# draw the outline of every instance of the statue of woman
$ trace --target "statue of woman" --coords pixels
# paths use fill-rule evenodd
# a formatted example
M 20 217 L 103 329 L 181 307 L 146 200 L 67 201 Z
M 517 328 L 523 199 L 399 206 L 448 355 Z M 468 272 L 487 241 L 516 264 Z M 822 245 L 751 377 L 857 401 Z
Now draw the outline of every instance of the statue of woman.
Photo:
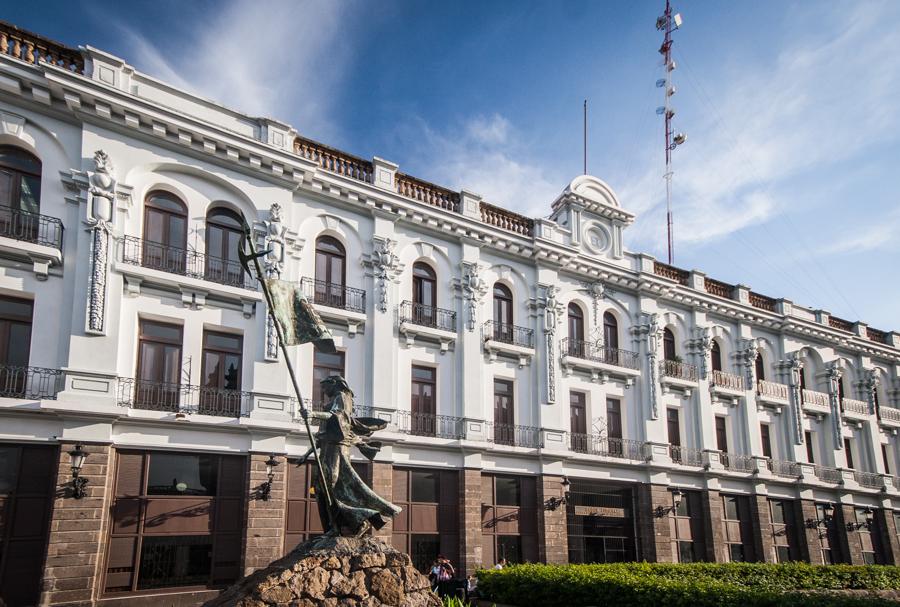
M 324 479 L 317 476 L 314 487 L 321 519 L 329 536 L 362 536 L 372 528 L 379 529 L 391 518 L 400 513 L 401 509 L 378 495 L 359 477 L 351 464 L 350 448 L 356 446 L 364 456 L 371 460 L 382 446 L 379 442 L 366 439 L 375 431 L 385 428 L 388 423 L 376 418 L 353 417 L 353 393 L 342 376 L 331 376 L 321 381 L 324 394 L 331 400 L 327 412 L 301 410 L 302 416 L 321 420 L 315 439 L 319 458 L 324 474 Z M 316 451 L 312 446 L 300 461 L 304 461 Z

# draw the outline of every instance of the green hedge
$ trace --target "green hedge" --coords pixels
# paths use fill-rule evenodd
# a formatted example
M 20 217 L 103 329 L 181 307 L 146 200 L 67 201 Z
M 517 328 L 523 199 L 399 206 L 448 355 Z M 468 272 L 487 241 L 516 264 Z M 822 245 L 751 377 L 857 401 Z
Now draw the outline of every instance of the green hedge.
M 575 607 L 609 605 L 643 607 L 760 607 L 776 605 L 794 607 L 842 607 L 886 605 L 898 606 L 897 602 L 859 594 L 821 594 L 829 590 L 900 590 L 900 566 L 852 566 L 848 565 L 816 566 L 800 563 L 781 564 L 743 563 L 715 564 L 709 563 L 677 564 L 624 563 L 605 565 L 519 565 L 500 570 L 483 570 L 478 572 L 479 592 L 489 600 L 521 607 Z

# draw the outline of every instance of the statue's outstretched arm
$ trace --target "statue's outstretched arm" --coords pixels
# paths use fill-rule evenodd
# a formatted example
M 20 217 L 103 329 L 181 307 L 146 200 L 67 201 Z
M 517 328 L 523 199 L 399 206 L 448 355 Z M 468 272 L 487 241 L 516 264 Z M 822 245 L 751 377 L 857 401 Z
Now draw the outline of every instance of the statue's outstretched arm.
M 304 419 L 309 419 L 309 418 L 322 420 L 326 420 L 332 415 L 327 412 L 311 411 L 306 409 L 301 409 L 301 414 Z
M 298 465 L 301 465 L 305 463 L 311 455 L 315 453 L 315 449 L 314 447 L 310 447 L 306 453 L 298 460 Z

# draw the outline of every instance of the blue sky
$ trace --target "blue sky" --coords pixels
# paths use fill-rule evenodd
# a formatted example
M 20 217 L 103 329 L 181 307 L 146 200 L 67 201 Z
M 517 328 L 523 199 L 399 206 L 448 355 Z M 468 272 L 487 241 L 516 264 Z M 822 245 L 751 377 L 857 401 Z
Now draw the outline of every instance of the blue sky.
M 88 44 L 119 55 L 142 70 L 249 113 L 277 117 L 294 125 L 302 134 L 365 157 L 376 155 L 398 162 L 402 170 L 452 188 L 476 191 L 489 201 L 533 216 L 547 215 L 552 198 L 582 169 L 582 100 L 590 99 L 588 171 L 608 182 L 639 219 L 626 233 L 626 247 L 665 259 L 662 124 L 654 109 L 663 101 L 654 81 L 662 75 L 657 50 L 661 41 L 654 24 L 663 2 L 425 2 L 256 1 L 194 2 L 159 0 L 152 2 L 72 2 L 6 3 L 0 17 L 71 45 Z M 676 151 L 674 186 L 676 266 L 702 269 L 712 277 L 814 307 L 885 330 L 900 329 L 900 206 L 895 182 L 900 174 L 900 2 L 722 2 L 685 0 L 675 4 L 685 23 L 675 36 L 676 129 L 687 132 L 690 141 Z

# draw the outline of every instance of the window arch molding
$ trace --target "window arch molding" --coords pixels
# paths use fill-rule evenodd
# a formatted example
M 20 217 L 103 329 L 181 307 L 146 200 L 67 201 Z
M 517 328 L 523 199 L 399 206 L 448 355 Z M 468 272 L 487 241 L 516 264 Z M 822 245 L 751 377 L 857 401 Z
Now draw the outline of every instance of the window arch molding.
M 662 339 L 663 345 L 663 356 L 664 360 L 678 360 L 679 357 L 675 333 L 672 328 L 667 326 L 663 330 L 663 335 Z
M 568 345 L 567 347 L 570 355 L 585 357 L 586 320 L 587 316 L 583 307 L 577 301 L 571 301 L 567 304 L 566 311 Z
M 0 148 L 0 174 L 3 180 L 2 187 L 3 197 L 0 202 L 3 207 L 28 213 L 40 213 L 41 185 L 43 164 L 40 158 L 29 150 L 16 145 L 2 144 Z

